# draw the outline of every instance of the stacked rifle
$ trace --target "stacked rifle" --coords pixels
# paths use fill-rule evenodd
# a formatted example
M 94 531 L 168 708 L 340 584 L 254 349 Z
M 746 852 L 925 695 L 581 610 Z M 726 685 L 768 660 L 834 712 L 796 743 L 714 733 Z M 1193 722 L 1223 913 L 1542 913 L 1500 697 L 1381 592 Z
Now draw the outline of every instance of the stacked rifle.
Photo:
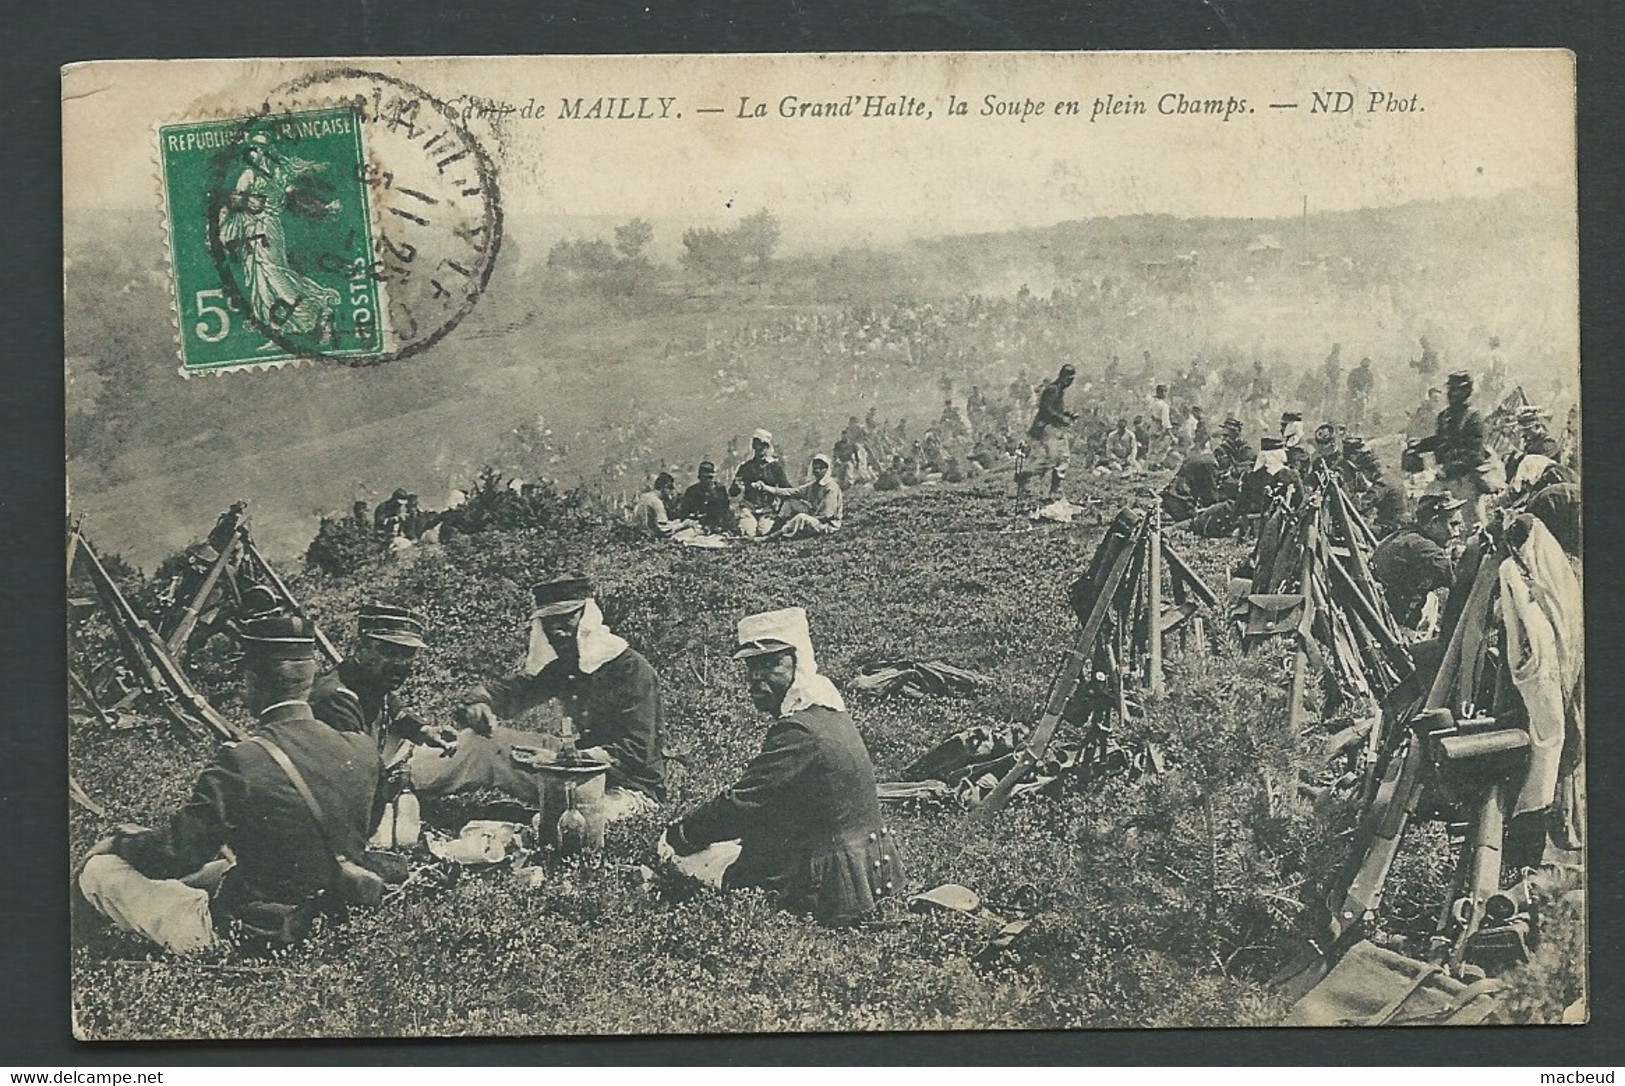
M 1543 563 L 1529 560 L 1523 544 L 1547 530 L 1530 516 L 1482 531 L 1465 552 L 1444 616 L 1440 641 L 1428 651 L 1414 681 L 1392 691 L 1383 705 L 1375 772 L 1365 793 L 1349 859 L 1326 898 L 1326 910 L 1300 954 L 1276 979 L 1300 1005 L 1295 1024 L 1331 1024 L 1301 1010 L 1347 1005 L 1342 959 L 1367 960 L 1382 895 L 1408 826 L 1419 819 L 1446 823 L 1458 858 L 1452 884 L 1430 929 L 1389 938 L 1437 973 L 1465 983 L 1467 992 L 1488 992 L 1486 976 L 1526 959 L 1537 932 L 1538 900 L 1563 891 L 1579 872 L 1573 853 L 1580 848 L 1580 650 L 1577 644 L 1579 588 L 1565 559 Z M 1502 597 L 1507 573 L 1526 579 L 1533 599 L 1549 601 L 1531 621 L 1556 632 L 1557 660 L 1549 662 L 1566 717 L 1553 808 L 1510 818 L 1532 766 L 1531 715 L 1515 677 L 1507 614 L 1516 604 Z M 1549 555 L 1558 547 L 1548 535 L 1538 542 Z
M 1058 729 L 1064 720 L 1077 728 L 1080 739 L 1070 746 L 1080 753 L 1067 759 L 1067 768 L 1091 774 L 1110 766 L 1157 768 L 1161 753 L 1143 741 L 1140 749 L 1125 748 L 1117 737 L 1119 728 L 1138 719 L 1143 690 L 1156 697 L 1164 691 L 1163 649 L 1171 634 L 1205 651 L 1207 643 L 1202 611 L 1216 606 L 1216 597 L 1170 545 L 1162 529 L 1160 508 L 1149 512 L 1122 511 L 1112 520 L 1085 573 L 1071 586 L 1070 603 L 1082 626 L 1051 684 L 1040 718 L 1015 751 L 1013 761 L 976 808 L 983 818 L 999 812 L 1027 780 L 1046 766 Z
M 1296 505 L 1278 499 L 1263 517 L 1252 555 L 1237 580 L 1233 613 L 1245 647 L 1288 634 L 1296 641 L 1293 682 L 1289 703 L 1292 727 L 1300 728 L 1307 665 L 1312 663 L 1329 673 L 1344 700 L 1380 700 L 1412 674 L 1414 666 L 1369 563 L 1377 539 L 1334 476 L 1327 476 Z
M 262 585 L 292 614 L 305 614 L 288 587 L 256 547 L 248 531 L 246 503 L 237 502 L 221 515 L 204 543 L 187 551 L 185 568 L 175 576 L 165 594 L 169 602 L 158 623 L 168 651 L 177 660 L 184 660 L 194 642 L 201 642 L 224 628 L 226 620 L 237 612 L 246 590 Z M 318 627 L 315 633 L 319 650 L 332 665 L 342 658 L 332 643 Z
M 81 675 L 74 665 L 69 667 L 70 685 L 100 719 L 140 701 L 192 733 L 224 741 L 243 739 L 243 731 L 226 719 L 196 690 L 156 629 L 136 611 L 74 523 L 69 529 L 67 565 L 70 580 L 76 568 L 88 575 L 101 610 L 113 632 L 124 666 L 109 669 L 101 683 L 93 672 Z
M 298 602 L 252 541 L 247 530 L 246 505 L 239 502 L 220 517 L 206 542 L 189 550 L 183 570 L 174 576 L 156 625 L 137 611 L 73 521 L 68 528 L 67 570 L 70 583 L 78 572 L 88 578 L 95 593 L 93 602 L 111 630 L 119 659 L 91 668 L 83 651 L 75 651 L 68 672 L 72 691 L 98 719 L 109 723 L 113 714 L 138 704 L 198 735 L 220 741 L 241 740 L 243 731 L 219 713 L 191 682 L 182 666 L 192 648 L 217 632 L 225 631 L 248 589 L 257 585 L 268 591 L 291 613 L 304 614 Z M 341 658 L 330 640 L 317 629 L 318 648 L 335 664 Z

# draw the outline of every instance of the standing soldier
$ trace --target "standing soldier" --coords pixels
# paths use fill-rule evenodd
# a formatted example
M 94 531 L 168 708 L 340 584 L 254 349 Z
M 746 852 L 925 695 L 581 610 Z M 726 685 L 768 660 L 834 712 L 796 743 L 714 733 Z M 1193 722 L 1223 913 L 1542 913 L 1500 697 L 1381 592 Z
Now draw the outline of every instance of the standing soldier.
M 1070 457 L 1069 431 L 1077 414 L 1066 407 L 1065 394 L 1075 379 L 1076 367 L 1069 362 L 1062 365 L 1055 379 L 1045 385 L 1039 397 L 1036 414 L 1029 433 L 1033 446 L 1033 456 L 1016 472 L 1017 495 L 1026 496 L 1029 479 L 1047 469 L 1050 476 L 1050 497 L 1059 497 L 1062 493 Z
M 1340 343 L 1334 343 L 1322 366 L 1322 412 L 1325 416 L 1334 417 L 1341 414 L 1340 394 L 1342 390 L 1343 380 Z
M 1465 370 L 1449 374 L 1446 384 L 1447 407 L 1438 414 L 1433 435 L 1411 444 L 1407 450 L 1413 454 L 1432 453 L 1439 467 L 1443 484 L 1450 494 L 1464 503 L 1463 520 L 1469 530 L 1476 528 L 1482 520 L 1481 499 L 1490 490 L 1481 470 L 1489 458 L 1485 445 L 1484 424 L 1479 412 L 1469 404 L 1474 382 Z
M 1348 407 L 1348 425 L 1356 430 L 1360 430 L 1366 427 L 1368 423 L 1367 415 L 1375 384 L 1372 362 L 1369 357 L 1362 357 L 1359 363 L 1347 376 Z

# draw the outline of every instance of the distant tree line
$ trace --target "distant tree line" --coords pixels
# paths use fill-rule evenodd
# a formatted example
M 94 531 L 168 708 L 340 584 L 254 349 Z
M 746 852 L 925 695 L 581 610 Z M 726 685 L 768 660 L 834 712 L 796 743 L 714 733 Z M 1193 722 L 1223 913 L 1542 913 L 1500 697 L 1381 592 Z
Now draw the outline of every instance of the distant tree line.
M 602 237 L 562 239 L 550 249 L 546 265 L 586 288 L 610 296 L 632 296 L 646 289 L 658 278 L 659 269 L 645 252 L 654 235 L 653 225 L 643 218 L 634 218 L 613 229 L 613 242 Z M 779 242 L 782 230 L 776 216 L 765 206 L 725 231 L 710 227 L 692 227 L 682 235 L 681 267 L 712 281 L 732 279 L 769 265 Z

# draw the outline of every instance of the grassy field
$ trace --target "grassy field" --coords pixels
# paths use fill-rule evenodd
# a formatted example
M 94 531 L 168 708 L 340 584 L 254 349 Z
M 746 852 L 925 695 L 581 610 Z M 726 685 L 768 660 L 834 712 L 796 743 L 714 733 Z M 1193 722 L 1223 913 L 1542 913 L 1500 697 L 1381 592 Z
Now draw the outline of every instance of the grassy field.
M 429 613 L 433 649 L 405 694 L 427 716 L 446 713 L 467 681 L 514 667 L 522 656 L 528 584 L 567 567 L 591 572 L 610 622 L 660 670 L 671 745 L 686 756 L 668 810 L 614 826 L 602 864 L 549 864 L 540 885 L 523 884 L 507 872 L 467 872 L 449 888 L 412 887 L 387 904 L 272 959 L 165 960 L 91 916 L 78 916 L 73 954 L 76 1028 L 82 1038 L 493 1035 L 879 1029 L 1114 1027 L 1269 1024 L 1286 1009 L 1264 984 L 1340 856 L 1336 830 L 1296 798 L 1300 737 L 1286 734 L 1283 655 L 1171 656 L 1169 696 L 1152 704 L 1141 726 L 1163 736 L 1171 766 L 1165 774 L 1051 798 L 1020 800 L 987 826 L 955 810 L 892 814 L 914 891 L 951 880 L 973 887 L 995 908 L 1030 883 L 1044 915 L 1010 952 L 986 967 L 971 962 L 995 929 L 973 918 L 888 911 L 873 926 L 833 931 L 776 911 L 759 895 L 705 892 L 679 900 L 649 888 L 639 872 L 664 821 L 730 782 L 757 748 L 763 727 L 728 656 L 734 621 L 746 612 L 795 604 L 807 607 L 822 668 L 840 684 L 873 658 L 935 658 L 986 672 L 997 681 L 988 692 L 956 699 L 850 700 L 883 780 L 946 736 L 973 723 L 1030 720 L 1075 626 L 1065 589 L 1086 564 L 1106 518 L 1140 497 L 1129 483 L 1082 483 L 1099 512 L 1070 525 L 1029 525 L 1003 478 L 853 499 L 847 528 L 831 539 L 712 551 L 533 532 L 464 537 L 344 581 L 300 575 L 294 588 L 330 630 L 343 631 L 362 599 L 399 600 Z M 178 802 L 209 751 L 160 727 L 113 731 L 76 719 L 70 735 L 78 781 L 120 821 L 152 822 Z M 1240 553 L 1235 544 L 1180 540 L 1185 557 L 1217 588 Z M 1421 899 L 1441 871 L 1438 840 L 1399 874 Z M 78 808 L 71 824 L 76 854 L 104 827 Z M 1530 996 L 1525 1020 L 1543 1017 L 1561 993 Z M 215 686 L 218 704 L 241 716 L 234 693 Z

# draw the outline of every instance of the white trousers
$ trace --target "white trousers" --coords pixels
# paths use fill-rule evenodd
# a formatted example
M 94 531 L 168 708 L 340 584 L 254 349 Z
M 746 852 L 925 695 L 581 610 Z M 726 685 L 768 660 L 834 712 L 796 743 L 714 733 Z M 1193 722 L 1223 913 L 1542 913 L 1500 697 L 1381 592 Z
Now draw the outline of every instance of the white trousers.
M 184 879 L 153 880 L 145 876 L 118 855 L 109 853 L 90 857 L 79 876 L 79 887 L 88 903 L 122 930 L 137 933 L 173 953 L 184 954 L 208 949 L 217 943 L 210 910 L 211 892 L 234 863 L 229 859 L 217 859 Z

